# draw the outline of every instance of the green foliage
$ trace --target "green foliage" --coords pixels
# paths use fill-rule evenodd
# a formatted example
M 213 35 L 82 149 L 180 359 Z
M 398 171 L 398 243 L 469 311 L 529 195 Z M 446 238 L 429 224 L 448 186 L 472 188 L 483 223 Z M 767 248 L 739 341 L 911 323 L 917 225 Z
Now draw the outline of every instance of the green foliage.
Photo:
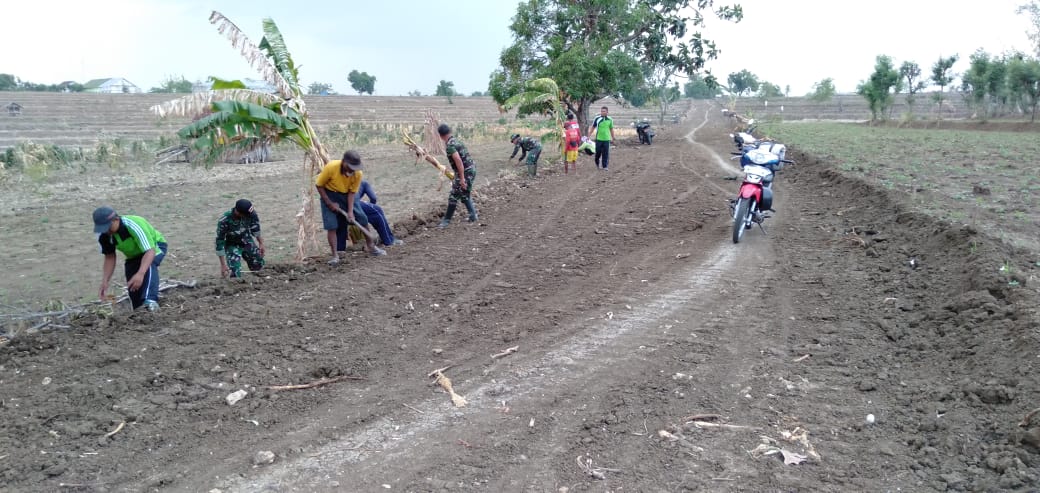
M 1030 121 L 1034 123 L 1038 104 L 1040 100 L 1040 61 L 1033 59 L 1013 58 L 1008 65 L 1007 80 L 1009 88 L 1019 96 L 1024 105 L 1030 108 Z
M 703 77 L 695 76 L 686 83 L 683 88 L 684 97 L 695 99 L 713 99 L 722 93 L 714 79 L 711 80 L 711 83 Z
M 1029 16 L 1030 28 L 1026 33 L 1028 38 L 1032 43 L 1033 54 L 1040 59 L 1040 4 L 1035 0 L 1031 0 L 1026 4 L 1020 5 L 1016 10 L 1016 14 L 1025 14 Z
M 312 82 L 308 87 L 308 95 L 328 95 L 333 94 L 333 92 L 331 84 L 316 82 Z
M 481 97 L 485 95 L 483 92 L 479 91 L 474 91 L 469 95 L 472 97 Z
M 742 69 L 740 72 L 731 73 L 727 78 L 730 91 L 737 95 L 751 94 L 759 90 L 760 83 L 759 78 L 746 69 Z
M 900 74 L 894 67 L 892 58 L 886 55 L 879 55 L 876 59 L 874 71 L 866 82 L 861 82 L 856 92 L 865 98 L 869 105 L 873 120 L 886 117 L 893 100 L 893 89 L 898 87 L 900 80 Z
M 953 76 L 950 72 L 953 66 L 959 58 L 956 54 L 946 58 L 940 57 L 932 67 L 932 72 L 931 81 L 936 85 L 940 87 L 940 91 L 934 96 L 939 106 L 939 115 L 941 115 L 942 105 L 944 98 L 943 94 L 945 87 L 949 85 L 953 80 Z
M 818 103 L 822 103 L 830 101 L 836 93 L 833 78 L 826 78 L 816 83 L 814 83 L 812 91 L 806 96 L 812 101 Z
M 167 76 L 161 84 L 157 87 L 153 87 L 149 89 L 148 93 L 191 93 L 193 89 L 193 84 L 182 76 L 177 77 L 171 76 Z
M 927 86 L 920 78 L 922 73 L 920 67 L 916 62 L 904 61 L 899 68 L 899 72 L 902 84 L 907 91 L 906 100 L 909 111 L 909 117 L 912 118 L 913 110 L 913 105 L 915 101 L 915 94 L 923 89 Z
M 525 0 L 520 3 L 510 26 L 514 42 L 502 51 L 499 58 L 500 66 L 490 75 L 489 92 L 498 104 L 524 91 L 526 81 L 543 78 L 555 79 L 564 94 L 563 105 L 577 116 L 580 124 L 585 127 L 590 105 L 601 98 L 630 94 L 645 82 L 642 66 L 665 67 L 676 72 L 692 75 L 699 71 L 707 61 L 717 56 L 715 44 L 694 30 L 704 25 L 702 11 L 710 8 L 711 1 L 690 2 L 670 0 L 600 0 L 580 2 L 565 0 Z M 722 19 L 738 19 L 743 15 L 740 7 L 720 7 L 714 13 Z M 530 114 L 530 108 L 519 107 L 518 115 Z
M 416 89 L 417 90 L 409 91 L 407 94 L 408 96 L 413 97 L 419 97 L 423 96 L 422 92 L 421 91 Z
M 376 81 L 376 77 L 365 72 L 360 72 L 354 68 L 348 75 L 348 81 L 353 89 L 360 95 L 366 93 L 370 95 L 373 94 Z
M 762 81 L 759 86 L 757 94 L 758 98 L 777 98 L 782 96 L 783 94 L 779 86 L 766 81 Z
M 435 90 L 434 95 L 439 96 L 451 97 L 457 94 L 454 87 L 454 83 L 451 81 L 441 80 Z
M 17 89 L 19 85 L 19 79 L 12 74 L 0 73 L 0 91 L 13 91 Z

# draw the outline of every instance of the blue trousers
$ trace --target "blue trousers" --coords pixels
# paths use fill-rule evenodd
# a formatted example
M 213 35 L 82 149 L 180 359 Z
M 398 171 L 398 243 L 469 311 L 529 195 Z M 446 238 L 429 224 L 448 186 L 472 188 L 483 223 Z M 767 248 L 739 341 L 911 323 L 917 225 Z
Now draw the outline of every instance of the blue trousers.
M 358 201 L 355 206 L 360 205 L 361 209 L 367 217 L 370 224 L 374 226 L 380 237 L 381 242 L 385 245 L 393 245 L 395 240 L 384 213 L 380 206 L 362 201 Z
M 141 286 L 138 290 L 129 292 L 132 308 L 135 309 L 144 304 L 145 301 L 151 301 L 158 302 L 160 277 L 158 268 L 164 258 L 168 248 L 167 243 L 161 242 L 156 244 L 156 253 L 146 273 Z M 126 280 L 128 281 L 139 271 L 141 264 L 142 256 L 131 259 L 127 259 L 124 266 Z

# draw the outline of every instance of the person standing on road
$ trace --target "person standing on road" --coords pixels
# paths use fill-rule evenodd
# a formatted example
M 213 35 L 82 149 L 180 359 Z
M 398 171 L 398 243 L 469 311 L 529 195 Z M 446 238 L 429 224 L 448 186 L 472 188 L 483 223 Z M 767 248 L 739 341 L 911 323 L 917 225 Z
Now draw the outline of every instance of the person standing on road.
M 386 246 L 391 246 L 404 245 L 403 241 L 394 237 L 388 221 L 383 210 L 377 203 L 377 197 L 369 182 L 362 180 L 358 194 L 358 204 L 378 233 L 382 244 Z M 362 200 L 367 197 L 368 201 Z
M 261 234 L 260 221 L 251 202 L 246 199 L 239 199 L 230 211 L 224 212 L 217 224 L 215 242 L 216 254 L 220 262 L 222 277 L 241 278 L 241 272 L 242 260 L 245 259 L 250 270 L 255 272 L 261 270 L 265 264 L 264 258 L 265 248 Z
M 159 310 L 158 299 L 160 279 L 158 269 L 169 248 L 163 235 L 141 217 L 129 215 L 119 216 L 110 206 L 102 206 L 93 211 L 94 231 L 97 235 L 101 253 L 104 257 L 102 282 L 99 291 L 99 299 L 104 300 L 116 265 L 116 250 L 122 252 L 126 258 L 124 268 L 128 291 L 133 310 L 143 306 L 150 312 Z
M 598 168 L 608 170 L 610 148 L 611 144 L 614 139 L 614 128 L 612 118 L 608 116 L 608 108 L 604 105 L 600 110 L 600 115 L 595 118 L 589 130 L 589 138 L 595 140 L 595 162 Z
M 566 116 L 567 119 L 564 124 L 565 175 L 568 173 L 568 167 L 573 168 L 576 173 L 578 149 L 581 144 L 581 129 L 573 113 L 568 112 Z
M 350 223 L 355 222 L 362 228 L 368 227 L 369 222 L 367 217 L 360 207 L 356 207 L 357 195 L 362 179 L 362 165 L 360 155 L 355 150 L 347 150 L 341 160 L 332 160 L 326 164 L 315 180 L 316 187 L 321 199 L 321 209 L 323 226 L 326 231 L 331 253 L 329 264 L 335 266 L 340 263 L 340 252 L 345 252 Z M 374 256 L 386 255 L 385 251 L 375 246 L 374 241 L 365 235 L 366 249 Z
M 539 140 L 532 137 L 522 137 L 518 134 L 511 135 L 511 143 L 515 145 L 510 157 L 510 161 L 516 156 L 517 152 L 522 151 L 518 161 L 524 161 L 525 157 L 529 176 L 536 176 L 537 172 L 537 164 L 542 148 Z
M 472 201 L 471 195 L 476 173 L 475 163 L 467 148 L 460 140 L 453 136 L 451 128 L 446 124 L 440 124 L 437 129 L 439 135 L 445 144 L 450 167 L 454 169 L 455 176 L 450 194 L 446 211 L 437 228 L 445 228 L 449 226 L 459 201 L 463 202 L 469 214 L 469 222 L 475 222 L 479 219 Z

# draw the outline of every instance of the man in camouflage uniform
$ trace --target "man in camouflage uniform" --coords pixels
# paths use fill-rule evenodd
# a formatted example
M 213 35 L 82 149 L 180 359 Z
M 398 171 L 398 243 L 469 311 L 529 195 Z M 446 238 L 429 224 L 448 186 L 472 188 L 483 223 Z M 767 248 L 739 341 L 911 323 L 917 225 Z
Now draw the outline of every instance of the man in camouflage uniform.
M 241 265 L 244 257 L 251 271 L 259 271 L 264 265 L 264 256 L 265 250 L 261 234 L 260 221 L 250 201 L 245 199 L 240 199 L 236 203 L 234 208 L 224 213 L 217 225 L 215 245 L 221 268 L 221 276 L 226 277 L 237 278 L 241 277 Z
M 514 145 L 513 153 L 510 157 L 510 161 L 516 156 L 517 152 L 522 151 L 518 161 L 524 161 L 525 157 L 529 176 L 536 176 L 537 170 L 537 164 L 542 148 L 539 140 L 532 137 L 522 137 L 518 134 L 512 134 L 511 141 Z
M 479 219 L 472 201 L 471 195 L 476 173 L 475 163 L 465 145 L 453 135 L 450 127 L 446 123 L 438 126 L 438 133 L 445 144 L 449 165 L 456 172 L 449 198 L 447 209 L 437 228 L 444 228 L 449 225 L 455 212 L 458 202 L 462 201 L 469 213 L 468 222 L 475 222 Z

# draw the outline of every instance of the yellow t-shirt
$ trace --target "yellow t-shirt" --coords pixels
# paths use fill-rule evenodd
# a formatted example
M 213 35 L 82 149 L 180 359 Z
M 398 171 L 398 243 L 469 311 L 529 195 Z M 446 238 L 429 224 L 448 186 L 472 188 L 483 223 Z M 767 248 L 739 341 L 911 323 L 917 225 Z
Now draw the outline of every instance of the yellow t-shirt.
M 316 186 L 325 188 L 327 190 L 342 193 L 355 193 L 359 190 L 362 179 L 362 170 L 355 171 L 350 175 L 344 175 L 341 171 L 341 160 L 333 160 L 326 164 L 315 180 Z

